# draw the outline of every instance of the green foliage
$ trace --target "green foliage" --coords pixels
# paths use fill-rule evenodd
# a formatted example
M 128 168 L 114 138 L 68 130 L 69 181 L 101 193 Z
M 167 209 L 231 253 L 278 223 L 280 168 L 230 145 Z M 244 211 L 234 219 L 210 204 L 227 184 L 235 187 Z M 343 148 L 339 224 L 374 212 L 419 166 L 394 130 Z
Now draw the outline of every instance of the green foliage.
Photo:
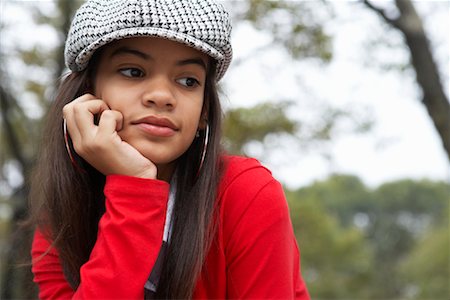
M 355 133 L 364 133 L 370 130 L 372 123 L 371 119 L 363 113 L 351 110 L 345 111 L 331 107 L 321 108 L 319 119 L 315 119 L 311 121 L 290 118 L 287 111 L 293 107 L 293 102 L 285 101 L 277 102 L 263 102 L 252 107 L 244 108 L 236 108 L 228 110 L 224 119 L 224 143 L 226 148 L 230 153 L 241 154 L 246 154 L 246 146 L 255 141 L 264 147 L 264 151 L 269 150 L 271 145 L 276 145 L 273 139 L 268 139 L 274 137 L 287 136 L 291 138 L 292 144 L 297 144 L 304 149 L 313 146 L 321 145 L 321 151 L 326 151 L 326 144 L 331 142 L 340 135 L 350 132 Z
M 316 57 L 325 62 L 329 62 L 332 58 L 331 45 L 331 37 L 324 32 L 321 21 L 317 12 L 319 9 L 323 12 L 329 10 L 328 3 L 321 1 L 281 1 L 259 0 L 249 0 L 242 19 L 250 21 L 257 29 L 269 31 L 273 39 L 273 45 L 283 45 L 293 58 L 308 57 Z
M 313 299 L 449 299 L 449 229 L 448 218 L 449 184 L 436 182 L 407 180 L 388 183 L 376 189 L 369 189 L 358 177 L 345 175 L 334 175 L 327 179 L 295 191 L 286 191 L 291 211 L 293 225 L 302 253 L 302 270 Z M 313 57 L 325 62 L 332 60 L 331 38 L 323 28 L 323 21 L 317 12 L 329 14 L 327 2 L 321 1 L 287 1 L 245 0 L 245 11 L 237 17 L 238 21 L 245 20 L 261 31 L 268 32 L 272 39 L 270 46 L 280 45 L 295 59 Z M 256 142 L 264 145 L 269 137 L 281 135 L 298 136 L 301 132 L 308 142 L 332 140 L 342 119 L 353 119 L 358 131 L 365 132 L 372 127 L 366 116 L 358 120 L 352 110 L 325 109 L 310 128 L 301 123 L 288 117 L 289 102 L 274 103 L 264 103 L 251 108 L 236 108 L 227 112 L 224 127 L 225 141 L 231 153 L 244 153 L 246 144 Z M 27 67 L 22 74 L 30 76 L 29 68 L 37 68 L 50 74 L 54 83 L 63 69 L 62 54 L 63 40 L 73 11 L 81 1 L 58 0 L 54 15 L 47 15 L 35 4 L 33 15 L 35 23 L 51 25 L 62 39 L 54 49 L 19 49 L 18 54 Z M 26 76 L 26 82 L 10 104 L 7 115 L 26 157 L 31 159 L 36 149 L 40 120 L 32 120 L 25 113 L 17 99 L 22 99 L 26 93 L 34 95 L 39 104 L 45 108 L 48 103 L 48 91 L 44 82 Z M 16 158 L 12 151 L 6 152 L 6 147 L 1 147 L 0 164 L 2 168 Z M 14 224 L 0 220 L 0 234 L 9 234 Z M 0 145 L 9 144 L 3 126 L 0 131 Z M 21 298 L 25 298 L 21 282 L 15 282 Z M 0 74 L 0 78 L 7 78 L 8 74 Z M 4 86 L 6 81 L 0 80 L 0 86 Z M 17 203 L 11 207 L 21 209 Z M 0 53 L 2 61 L 6 53 Z M 0 179 L 6 182 L 2 173 Z M 0 21 L 0 31 L 4 27 Z
M 430 230 L 419 240 L 414 248 L 400 265 L 400 273 L 405 280 L 411 287 L 412 292 L 417 299 L 431 299 L 440 300 L 449 299 L 450 293 L 450 237 L 448 219 L 445 226 L 436 227 Z
M 427 230 L 430 222 L 439 222 L 442 218 L 445 207 L 450 198 L 448 191 L 450 186 L 445 183 L 439 182 L 402 180 L 381 185 L 374 193 L 377 204 L 376 210 L 369 212 L 371 223 L 367 230 L 370 241 L 376 249 L 376 262 L 383 266 L 376 274 L 376 284 L 382 284 L 385 288 L 376 295 L 382 297 L 390 294 L 399 295 L 405 292 L 407 288 L 401 281 L 401 277 L 398 273 L 398 268 L 404 258 L 410 253 L 417 243 L 417 237 Z M 392 274 L 398 275 L 392 278 Z M 385 279 L 391 277 L 389 281 Z
M 286 114 L 286 110 L 290 104 L 285 102 L 279 103 L 272 103 L 266 102 L 255 106 L 251 108 L 240 108 L 229 110 L 226 115 L 223 126 L 224 130 L 224 142 L 227 148 L 230 153 L 240 154 L 245 153 L 244 146 L 253 141 L 263 143 L 267 136 L 277 134 L 284 133 L 294 135 L 298 125 L 295 121 L 288 118 Z
M 376 192 L 381 206 L 385 212 L 400 213 L 398 212 L 406 211 L 416 215 L 425 214 L 436 216 L 438 218 L 434 218 L 434 222 L 437 222 L 448 217 L 448 213 L 445 208 L 450 198 L 450 187 L 448 183 L 440 182 L 434 182 L 427 180 L 418 181 L 408 180 L 403 180 L 384 184 L 378 188 Z
M 10 2 L 4 5 L 16 6 L 28 11 L 32 20 L 28 20 L 37 24 L 45 22 L 46 26 L 52 26 L 56 33 L 61 36 L 60 44 L 52 45 L 26 47 L 15 44 L 11 50 L 7 52 L 0 46 L 0 60 L 2 64 L 0 70 L 0 92 L 1 114 L 0 141 L 2 146 L 0 156 L 0 185 L 9 188 L 12 196 L 4 203 L 12 209 L 12 217 L 5 220 L 0 220 L 1 229 L 6 231 L 6 237 L 0 242 L 1 261 L 6 263 L 1 265 L 0 298 L 11 299 L 28 299 L 36 297 L 31 281 L 31 274 L 29 268 L 16 268 L 24 262 L 29 262 L 29 246 L 24 244 L 30 239 L 29 232 L 16 230 L 26 214 L 27 187 L 15 185 L 11 185 L 7 166 L 13 166 L 16 172 L 21 173 L 23 182 L 27 183 L 39 143 L 42 114 L 36 113 L 46 111 L 49 101 L 49 87 L 56 83 L 64 68 L 62 49 L 68 22 L 78 1 L 59 0 L 56 4 L 59 10 L 53 11 L 54 15 L 45 15 L 40 3 L 24 2 Z M 14 78 L 7 73 L 10 69 L 3 62 L 14 61 L 15 68 L 20 60 L 22 68 L 21 74 Z M 6 25 L 0 18 L 0 30 L 14 30 L 15 23 Z
M 357 212 L 369 210 L 373 202 L 371 199 L 372 195 L 368 189 L 358 177 L 349 175 L 339 175 L 332 175 L 325 181 L 313 183 L 311 186 L 299 189 L 296 193 L 296 197 L 300 199 L 311 198 L 318 199 L 324 206 L 329 214 L 333 215 L 341 221 L 345 226 L 349 226 L 353 224 L 353 217 Z
M 286 191 L 292 214 L 292 220 L 298 241 L 301 247 L 303 272 L 311 293 L 315 299 L 342 299 L 350 297 L 354 299 L 397 299 L 401 298 L 420 299 L 448 299 L 449 267 L 449 240 L 450 236 L 449 217 L 450 184 L 441 182 L 402 180 L 385 184 L 375 189 L 369 189 L 357 177 L 345 175 L 334 175 L 323 181 L 314 183 L 296 191 Z
M 370 277 L 370 268 L 372 264 L 370 248 L 364 242 L 363 232 L 356 228 L 346 228 L 341 225 L 338 219 L 328 214 L 319 199 L 314 196 L 295 200 L 294 194 L 287 194 L 293 224 L 302 254 L 302 272 L 311 295 L 313 299 L 341 299 L 349 296 L 349 291 L 352 291 L 352 296 L 359 299 L 365 297 L 367 292 L 358 288 L 367 285 Z
M 358 133 L 367 133 L 372 127 L 374 122 L 369 114 L 350 108 L 342 109 L 331 107 L 325 107 L 321 112 L 320 119 L 316 121 L 315 126 L 311 131 L 309 139 L 327 141 L 334 139 L 337 133 L 343 133 L 337 131 L 344 131 L 339 127 L 343 127 L 342 123 L 350 121 L 351 127 L 347 131 Z

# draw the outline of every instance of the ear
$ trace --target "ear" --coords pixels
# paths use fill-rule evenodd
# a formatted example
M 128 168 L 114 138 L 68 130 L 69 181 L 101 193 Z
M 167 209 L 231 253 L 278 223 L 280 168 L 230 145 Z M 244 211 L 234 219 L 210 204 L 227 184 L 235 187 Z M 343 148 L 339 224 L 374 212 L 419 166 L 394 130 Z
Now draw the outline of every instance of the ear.
M 205 130 L 207 125 L 208 120 L 207 117 L 207 111 L 204 109 L 203 109 L 201 114 L 199 123 L 198 128 L 200 130 Z

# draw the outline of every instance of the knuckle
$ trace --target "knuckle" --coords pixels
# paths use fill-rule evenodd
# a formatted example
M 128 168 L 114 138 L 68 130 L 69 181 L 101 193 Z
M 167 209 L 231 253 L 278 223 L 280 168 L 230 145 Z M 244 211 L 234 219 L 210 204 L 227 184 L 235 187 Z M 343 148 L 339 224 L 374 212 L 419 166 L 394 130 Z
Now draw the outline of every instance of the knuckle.
M 72 109 L 74 114 L 79 114 L 84 111 L 84 105 L 81 103 L 74 103 Z
M 63 114 L 64 118 L 65 117 L 70 114 L 71 106 L 71 104 L 67 104 L 65 105 L 64 105 L 62 110 Z
M 93 94 L 89 93 L 85 93 L 82 97 L 86 99 L 87 100 L 95 99 L 95 96 Z
M 104 118 L 109 121 L 115 120 L 120 118 L 119 113 L 111 110 L 106 110 L 102 112 L 102 118 Z
M 84 94 L 74 100 L 74 102 L 83 102 L 94 98 L 92 94 L 88 93 Z
M 102 112 L 102 116 L 106 118 L 110 118 L 114 117 L 114 116 L 111 110 L 106 110 Z

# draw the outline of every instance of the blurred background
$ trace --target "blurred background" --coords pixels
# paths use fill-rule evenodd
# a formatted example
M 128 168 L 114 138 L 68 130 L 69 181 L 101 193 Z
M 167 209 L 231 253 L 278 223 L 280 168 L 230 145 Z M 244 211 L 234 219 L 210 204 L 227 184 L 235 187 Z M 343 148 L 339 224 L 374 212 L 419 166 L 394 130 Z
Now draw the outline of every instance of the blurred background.
M 291 211 L 292 221 L 302 255 L 302 272 L 313 299 L 450 299 L 450 231 L 449 227 L 450 169 L 449 39 L 450 33 L 450 1 L 376 1 L 288 1 L 242 0 L 221 2 L 232 12 L 234 60 L 221 84 L 225 118 L 224 145 L 229 152 L 257 157 L 269 167 L 284 186 Z M 66 72 L 63 61 L 63 43 L 74 11 L 83 1 L 61 0 L 22 1 L 0 0 L 0 299 L 36 298 L 31 279 L 28 253 L 30 232 L 20 229 L 20 223 L 26 217 L 28 184 L 39 146 L 43 121 L 59 77 Z

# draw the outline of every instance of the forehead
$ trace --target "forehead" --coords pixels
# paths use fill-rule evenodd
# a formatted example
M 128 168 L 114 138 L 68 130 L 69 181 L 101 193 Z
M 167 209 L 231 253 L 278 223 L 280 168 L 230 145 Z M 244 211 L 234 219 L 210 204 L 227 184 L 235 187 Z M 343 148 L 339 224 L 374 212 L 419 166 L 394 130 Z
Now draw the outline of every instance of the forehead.
M 147 53 L 155 55 L 159 53 L 164 55 L 165 57 L 169 56 L 182 57 L 196 57 L 201 58 L 207 61 L 209 57 L 208 55 L 184 44 L 177 42 L 161 38 L 153 37 L 137 37 L 133 38 L 127 38 L 112 42 L 105 46 L 103 50 L 105 54 L 110 54 L 114 53 L 117 49 L 124 48 L 122 47 L 133 49 Z

